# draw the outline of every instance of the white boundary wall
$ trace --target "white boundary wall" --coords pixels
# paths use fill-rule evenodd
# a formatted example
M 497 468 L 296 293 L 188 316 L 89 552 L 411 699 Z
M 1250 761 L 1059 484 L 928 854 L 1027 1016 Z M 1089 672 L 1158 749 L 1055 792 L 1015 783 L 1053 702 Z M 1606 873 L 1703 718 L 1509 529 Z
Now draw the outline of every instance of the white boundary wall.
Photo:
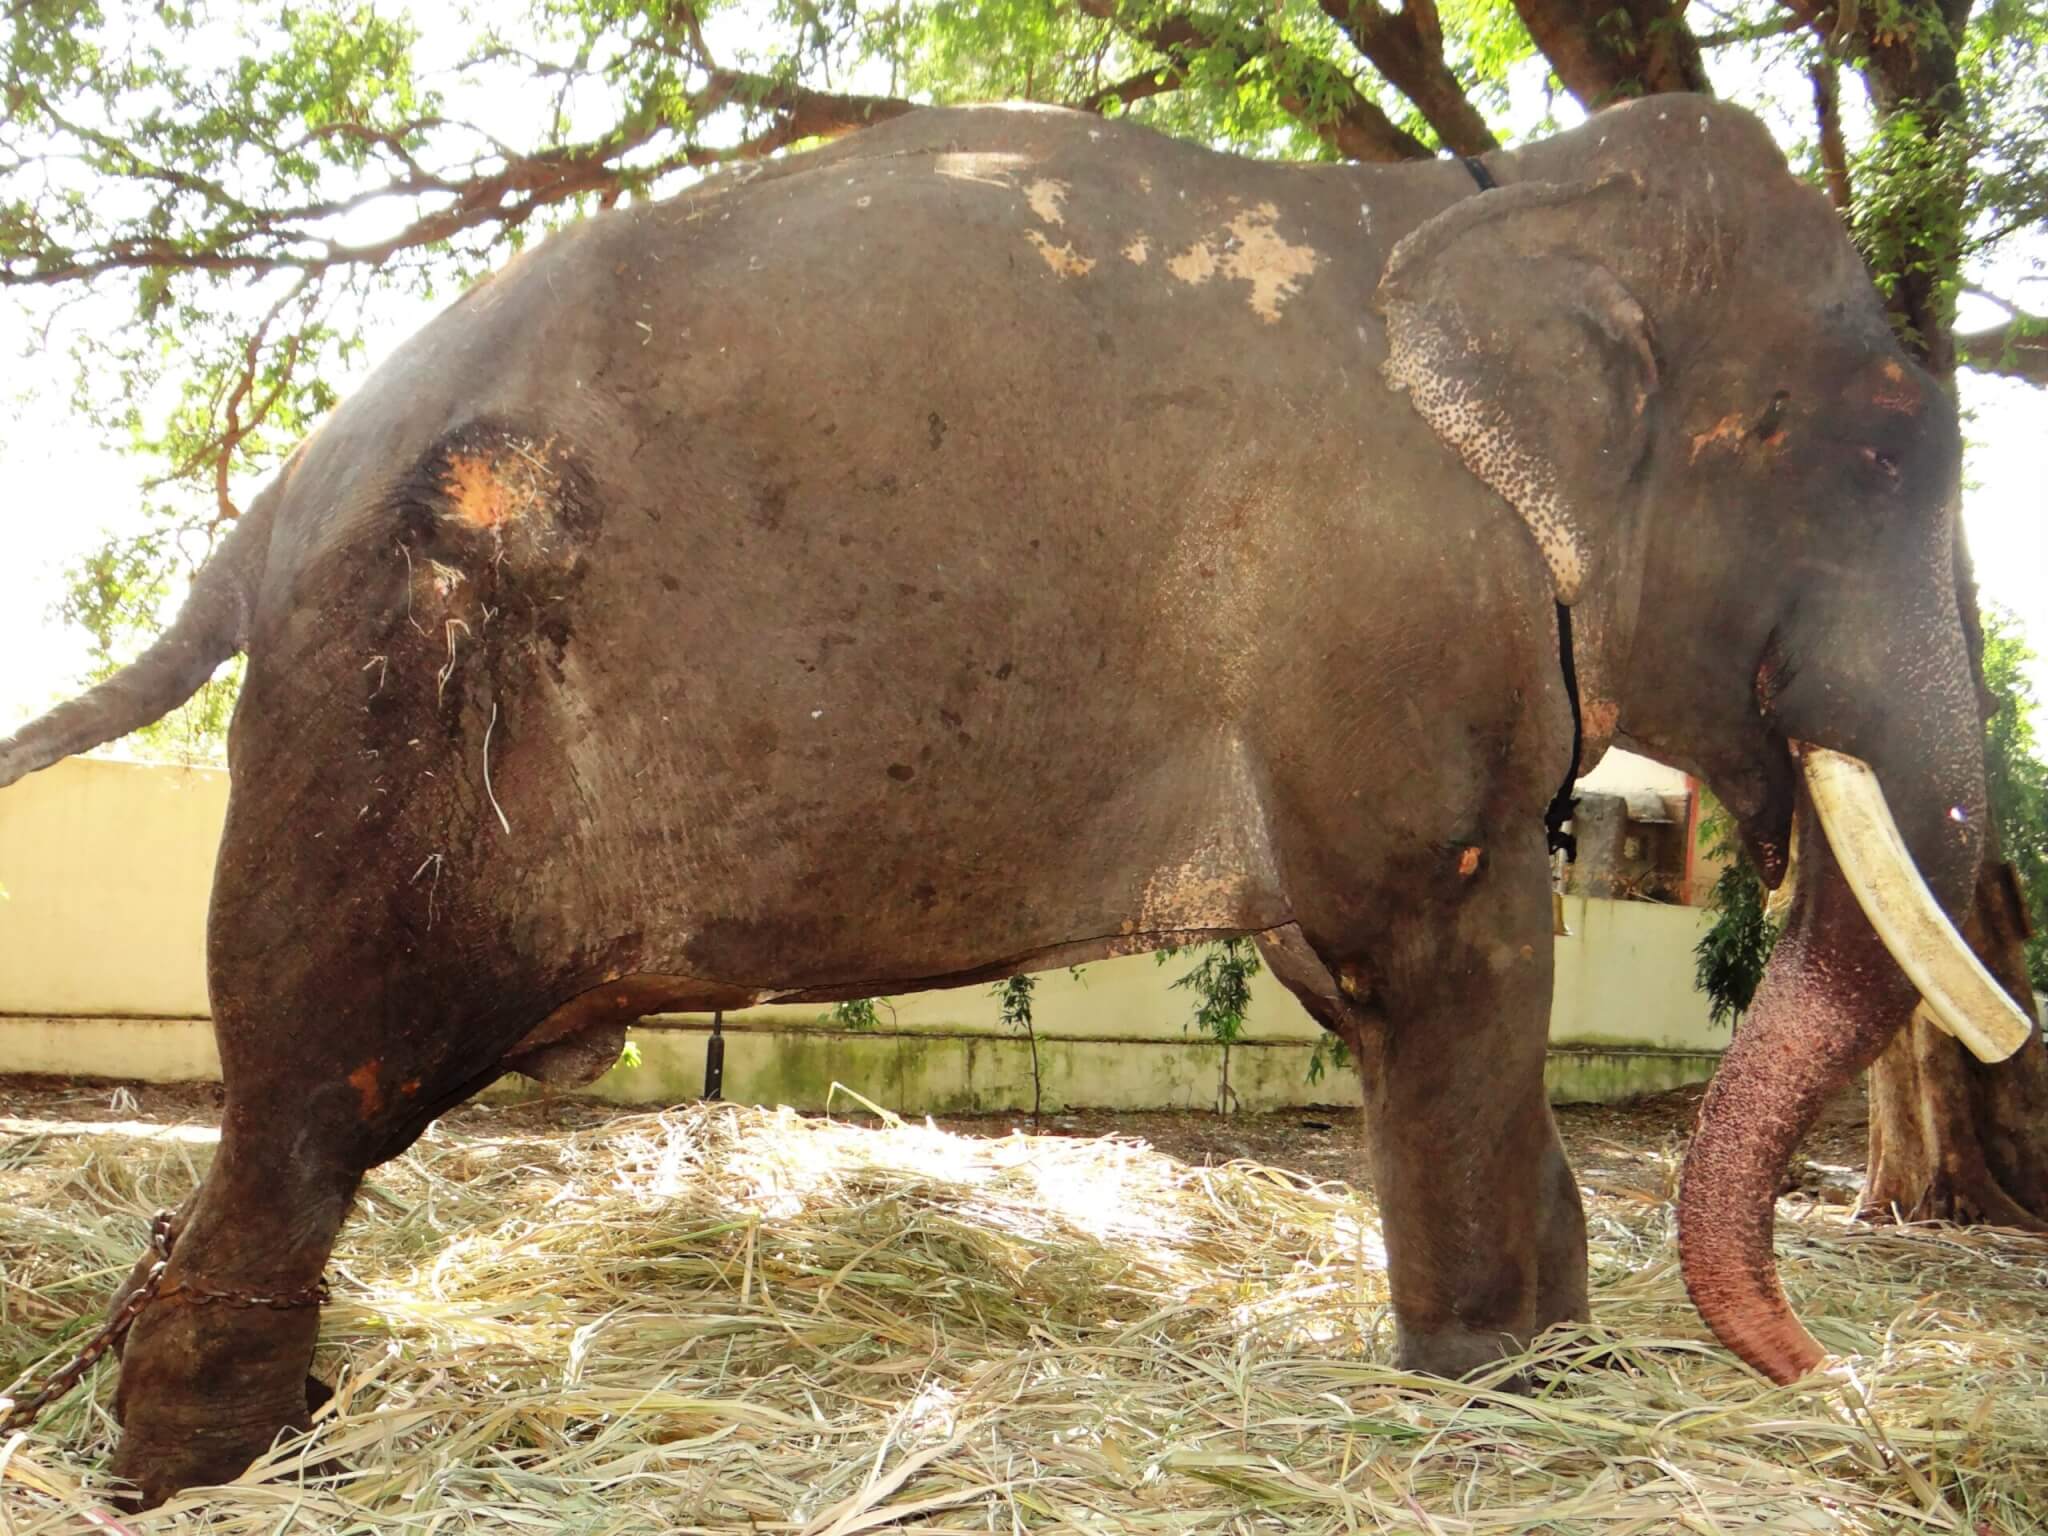
M 204 977 L 205 912 L 228 785 L 224 770 L 74 758 L 0 793 L 0 1070 L 169 1080 L 215 1076 Z M 1707 921 L 1698 909 L 1568 898 L 1570 937 L 1558 939 L 1552 1031 L 1554 1095 L 1602 1098 L 1702 1078 L 1727 1037 L 1708 1023 L 1705 999 L 1692 989 L 1692 949 Z M 989 990 L 979 987 L 897 998 L 881 1032 L 853 1037 L 820 1028 L 821 1008 L 768 1007 L 733 1016 L 728 1096 L 782 1098 L 809 1106 L 827 1070 L 897 1085 L 902 1110 L 1002 1106 L 1030 1081 L 1022 1046 L 1005 1039 Z M 1186 966 L 1138 957 L 1088 966 L 1079 983 L 1062 971 L 1043 975 L 1034 1008 L 1060 1102 L 1129 1108 L 1213 1102 L 1222 1071 L 1221 1052 L 1186 1035 L 1190 996 L 1169 986 Z M 1269 976 L 1256 985 L 1249 1041 L 1233 1053 L 1232 1085 L 1246 1105 L 1355 1098 L 1348 1073 L 1308 1084 L 1305 1065 L 1320 1031 Z M 601 1085 L 616 1097 L 683 1098 L 701 1081 L 702 1030 L 676 1019 L 640 1031 L 644 1068 Z M 984 1042 L 976 1049 L 935 1050 L 941 1037 Z

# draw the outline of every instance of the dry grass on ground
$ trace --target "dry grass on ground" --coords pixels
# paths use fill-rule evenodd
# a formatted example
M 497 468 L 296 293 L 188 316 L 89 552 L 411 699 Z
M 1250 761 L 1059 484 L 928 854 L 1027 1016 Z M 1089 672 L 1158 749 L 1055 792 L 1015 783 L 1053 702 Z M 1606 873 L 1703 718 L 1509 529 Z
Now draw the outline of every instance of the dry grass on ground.
M 1068 1531 L 1127 1536 L 1271 1532 L 1570 1533 L 1931 1531 L 2019 1536 L 2048 1526 L 2048 1247 L 1997 1233 L 1855 1228 L 1842 1208 L 1799 1199 L 1781 1207 L 1781 1255 L 1795 1301 L 1844 1365 L 1814 1387 L 1767 1388 L 1707 1341 L 1683 1295 L 1669 1239 L 1673 1147 L 1613 1145 L 1588 1160 L 1597 1329 L 1549 1338 L 1528 1360 L 1539 1387 L 1528 1396 L 1409 1377 L 1387 1364 L 1390 1329 L 1372 1204 L 1351 1187 L 1245 1162 L 1193 1167 L 1127 1138 L 970 1137 L 910 1124 L 862 1125 L 714 1105 L 654 1115 L 468 1112 L 374 1175 L 338 1253 L 319 1369 L 340 1388 L 309 1440 L 282 1447 L 240 1483 L 139 1517 L 106 1513 L 109 1371 L 0 1453 L 0 1532 L 397 1532 L 1007 1533 Z M 69 1357 L 142 1244 L 149 1213 L 188 1191 L 211 1150 L 205 1138 L 128 1126 L 12 1136 L 0 1156 L 0 1374 L 43 1369 Z

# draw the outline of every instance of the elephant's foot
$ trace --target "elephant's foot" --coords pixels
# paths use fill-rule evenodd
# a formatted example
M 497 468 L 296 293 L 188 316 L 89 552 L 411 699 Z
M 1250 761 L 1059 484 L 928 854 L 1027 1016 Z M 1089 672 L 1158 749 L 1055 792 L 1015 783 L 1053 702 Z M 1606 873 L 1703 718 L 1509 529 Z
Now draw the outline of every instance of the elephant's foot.
M 1438 1308 L 1429 1322 L 1411 1322 L 1397 1317 L 1397 1360 L 1402 1368 L 1456 1380 L 1483 1373 L 1524 1350 L 1547 1330 L 1558 1325 L 1583 1323 L 1590 1320 L 1584 1218 L 1576 1187 L 1558 1149 L 1555 1154 L 1557 1176 L 1544 1180 L 1544 1207 L 1536 1227 L 1533 1265 L 1504 1253 L 1472 1257 L 1462 1273 L 1467 1304 L 1483 1296 L 1492 1326 L 1476 1321 L 1471 1311 L 1449 1318 Z M 1521 1390 L 1526 1383 L 1521 1373 L 1500 1384 L 1507 1390 Z
M 1534 1265 L 1503 1254 L 1472 1258 L 1461 1274 L 1467 1297 L 1484 1296 L 1488 1304 L 1485 1314 L 1497 1320 L 1490 1326 L 1464 1318 L 1446 1319 L 1439 1309 L 1431 1323 L 1412 1323 L 1397 1316 L 1396 1359 L 1401 1368 L 1453 1380 L 1482 1374 L 1525 1350 L 1550 1327 L 1590 1321 L 1584 1219 L 1575 1184 L 1559 1150 L 1555 1155 L 1558 1177 L 1545 1179 L 1543 1212 L 1536 1226 Z M 1503 1390 L 1520 1391 L 1528 1385 L 1526 1373 L 1519 1372 L 1498 1384 Z
M 312 1383 L 308 1372 L 319 1321 L 313 1307 L 285 1310 L 192 1304 L 173 1298 L 154 1303 L 141 1314 L 124 1353 L 116 1410 L 124 1429 L 111 1469 L 135 1488 L 137 1507 L 152 1507 L 188 1487 L 231 1482 L 272 1446 L 281 1432 L 304 1430 L 310 1424 Z
M 133 1488 L 116 1501 L 132 1512 L 154 1508 L 188 1488 L 230 1484 L 273 1445 L 281 1432 L 306 1428 L 304 1411 L 272 1423 L 277 1414 L 238 1408 L 234 1421 L 175 1419 L 170 1416 L 144 1430 L 126 1430 L 110 1466 L 113 1473 Z
M 1453 1322 L 1430 1329 L 1412 1327 L 1397 1320 L 1396 1362 L 1401 1369 L 1457 1381 L 1484 1373 L 1526 1348 L 1527 1339 L 1504 1330 L 1476 1328 Z M 1507 1390 L 1517 1390 L 1519 1379 L 1505 1384 Z

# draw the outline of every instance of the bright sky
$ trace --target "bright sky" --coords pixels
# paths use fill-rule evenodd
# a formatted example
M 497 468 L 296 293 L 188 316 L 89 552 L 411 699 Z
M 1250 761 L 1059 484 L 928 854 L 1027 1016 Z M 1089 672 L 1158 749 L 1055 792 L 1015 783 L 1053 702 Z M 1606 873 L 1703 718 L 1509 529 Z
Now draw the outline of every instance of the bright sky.
M 10 362 L 0 393 L 0 532 L 7 553 L 0 575 L 0 733 L 74 691 L 87 658 L 83 637 L 52 619 L 66 566 L 108 538 L 140 527 L 144 482 L 158 466 L 123 453 L 73 416 L 67 400 L 72 371 L 61 345 L 51 348 L 44 362 L 32 348 L 29 319 L 11 300 L 0 298 L 0 357 Z M 1965 518 L 1984 599 L 2019 615 L 2036 649 L 2048 653 L 2048 500 L 2040 460 L 2048 393 L 1966 372 L 1961 387 L 1969 443 Z M 336 381 L 344 394 L 392 348 L 424 322 L 440 305 L 395 298 L 383 303 L 366 357 L 353 378 Z M 112 327 L 122 315 L 87 302 L 67 317 L 72 324 Z M 1741 96 L 1803 103 L 1806 83 L 1800 79 Z M 2029 278 L 2016 258 L 1993 285 L 2007 294 L 2023 293 Z M 1964 328 L 1993 323 L 1999 314 L 1981 301 L 1968 299 L 1963 317 Z M 2048 661 L 2035 668 L 2036 691 L 2048 698 Z M 713 39 L 715 48 L 730 58 L 741 40 Z M 348 235 L 365 239 L 381 232 L 370 227 Z M 470 108 L 471 120 L 498 114 Z

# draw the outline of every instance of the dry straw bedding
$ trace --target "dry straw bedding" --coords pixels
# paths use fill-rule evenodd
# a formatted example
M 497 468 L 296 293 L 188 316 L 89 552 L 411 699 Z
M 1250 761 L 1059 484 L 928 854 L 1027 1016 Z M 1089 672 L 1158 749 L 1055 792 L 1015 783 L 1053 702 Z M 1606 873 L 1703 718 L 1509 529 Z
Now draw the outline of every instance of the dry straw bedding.
M 1528 1396 L 1407 1376 L 1388 1364 L 1391 1331 L 1373 1206 L 1354 1189 L 1244 1163 L 1196 1169 L 1126 1139 L 970 1138 L 892 1120 L 878 1126 L 711 1105 L 625 1117 L 573 1132 L 441 1128 L 372 1178 L 337 1253 L 318 1370 L 340 1388 L 308 1439 L 283 1445 L 240 1482 L 137 1517 L 111 1514 L 101 1467 L 111 1447 L 110 1370 L 0 1452 L 0 1532 L 406 1532 L 1022 1533 L 1307 1533 L 2032 1532 L 2048 1529 L 2048 1247 L 2013 1234 L 1857 1228 L 1840 1209 L 1786 1204 L 1779 1243 L 1793 1299 L 1844 1364 L 1823 1386 L 1769 1389 L 1704 1338 L 1674 1269 L 1670 1156 L 1614 1150 L 1588 1177 L 1597 1329 L 1550 1337 L 1524 1364 L 1537 1384 Z M 187 1193 L 212 1150 L 205 1140 L 128 1134 L 22 1136 L 0 1155 L 0 1370 L 8 1378 L 67 1359 L 142 1245 L 148 1214 Z

